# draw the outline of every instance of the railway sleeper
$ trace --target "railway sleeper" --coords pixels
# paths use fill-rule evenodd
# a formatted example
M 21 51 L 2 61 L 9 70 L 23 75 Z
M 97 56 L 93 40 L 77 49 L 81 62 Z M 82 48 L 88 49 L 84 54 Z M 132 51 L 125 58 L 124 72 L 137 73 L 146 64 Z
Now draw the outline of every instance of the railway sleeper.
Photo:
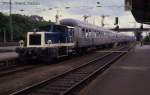
M 80 72 L 78 73 L 73 73 L 68 75 L 68 77 L 74 77 L 85 76 L 90 73 L 84 73 Z
M 39 91 L 41 90 L 37 91 L 34 93 L 28 94 L 31 95 L 60 95 L 60 92 L 52 91 Z M 25 95 L 26 95 L 26 94 L 25 93 Z
M 82 75 L 89 74 L 89 72 L 88 71 L 84 72 L 83 71 L 81 72 L 77 72 L 70 75 L 77 75 L 81 74 Z
M 78 76 L 74 77 L 76 76 L 69 76 L 63 79 L 65 81 L 73 80 L 76 81 L 76 80 L 80 80 L 86 76 L 87 75 L 82 76 L 84 75 L 80 76 L 82 75 Z
M 91 68 L 86 68 L 80 71 L 82 73 L 90 74 L 91 73 L 96 69 L 99 67 L 93 67 Z
M 65 81 L 69 83 L 75 83 L 84 78 L 71 78 L 69 79 L 63 79 L 63 81 Z
M 71 85 L 77 82 L 79 80 L 75 79 L 72 79 L 68 80 L 65 79 L 61 80 L 53 84 L 66 85 Z
M 76 81 L 72 80 L 74 81 L 70 80 L 64 80 L 66 79 L 62 80 L 51 83 L 49 84 L 54 86 L 56 85 L 57 86 L 70 85 L 71 85 Z
M 67 83 L 65 84 L 63 83 L 59 84 L 52 84 L 48 86 L 56 87 L 60 87 L 64 88 L 62 87 L 66 88 L 67 86 L 67 88 L 72 86 L 74 84 L 70 83 L 71 84 Z
M 37 91 L 42 92 L 61 92 L 66 90 L 68 88 L 56 87 L 49 87 L 45 88 L 44 86 L 44 88 Z

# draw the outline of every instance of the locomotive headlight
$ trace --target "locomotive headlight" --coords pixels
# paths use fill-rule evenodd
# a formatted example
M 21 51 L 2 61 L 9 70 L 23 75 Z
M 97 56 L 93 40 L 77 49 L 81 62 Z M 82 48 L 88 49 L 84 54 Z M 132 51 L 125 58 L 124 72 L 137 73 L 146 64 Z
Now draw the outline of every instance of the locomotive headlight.
M 35 28 L 33 30 L 33 34 L 37 34 L 35 33 L 39 30 Z
M 24 42 L 25 41 L 21 40 L 19 42 L 20 47 L 24 47 Z
M 47 43 L 50 47 L 50 44 L 52 44 L 52 41 L 50 40 L 48 40 Z

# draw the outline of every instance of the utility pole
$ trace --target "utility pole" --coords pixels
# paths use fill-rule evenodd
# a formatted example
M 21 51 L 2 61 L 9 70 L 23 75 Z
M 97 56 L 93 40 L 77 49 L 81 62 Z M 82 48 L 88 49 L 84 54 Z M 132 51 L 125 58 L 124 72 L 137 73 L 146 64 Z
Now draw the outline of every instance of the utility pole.
M 59 14 L 58 9 L 55 17 L 56 24 L 58 24 L 59 20 Z
M 59 24 L 59 17 L 60 19 L 61 15 L 59 15 L 59 10 L 57 10 L 57 12 L 55 16 L 56 25 L 57 24 Z
M 12 2 L 13 1 L 9 0 L 9 25 L 10 29 L 11 41 L 13 41 L 13 33 L 12 20 Z

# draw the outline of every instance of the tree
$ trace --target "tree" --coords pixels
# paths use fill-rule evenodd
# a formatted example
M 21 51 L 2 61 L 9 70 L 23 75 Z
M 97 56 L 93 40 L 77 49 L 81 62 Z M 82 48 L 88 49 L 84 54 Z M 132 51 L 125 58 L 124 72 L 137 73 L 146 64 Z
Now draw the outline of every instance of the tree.
M 32 18 L 34 17 L 28 16 L 17 14 L 12 14 L 12 21 L 13 25 L 11 26 L 13 26 L 14 36 L 14 41 L 18 41 L 22 39 L 25 40 L 26 38 L 26 33 L 30 31 L 33 31 L 34 28 L 38 28 L 38 27 L 47 25 L 52 24 L 53 24 L 55 23 L 46 21 L 42 20 L 37 20 Z M 1 13 L 0 14 L 0 30 L 2 31 L 3 28 L 6 32 L 7 40 L 8 42 L 10 39 L 10 34 L 9 30 L 10 32 L 9 25 L 9 16 L 5 15 Z M 2 34 L 3 32 L 0 32 L 0 40 L 1 42 L 3 38 L 3 34 Z

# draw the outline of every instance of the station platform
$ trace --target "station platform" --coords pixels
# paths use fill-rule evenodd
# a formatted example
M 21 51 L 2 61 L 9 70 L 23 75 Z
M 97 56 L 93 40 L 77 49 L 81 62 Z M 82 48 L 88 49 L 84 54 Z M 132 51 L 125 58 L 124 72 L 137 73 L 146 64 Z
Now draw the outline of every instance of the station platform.
M 0 61 L 10 60 L 18 57 L 18 54 L 15 52 L 6 52 L 4 53 L 0 53 Z
M 82 90 L 80 92 L 78 95 L 150 95 L 150 44 L 149 46 L 147 45 L 141 47 L 137 45 L 135 49 L 136 50 L 131 51 L 126 55 L 124 56 L 118 61 L 114 64 L 105 72 L 101 75 L 99 76 Z
M 0 53 L 3 52 L 14 52 L 17 47 L 20 47 L 18 46 L 11 46 L 7 47 L 0 47 Z

